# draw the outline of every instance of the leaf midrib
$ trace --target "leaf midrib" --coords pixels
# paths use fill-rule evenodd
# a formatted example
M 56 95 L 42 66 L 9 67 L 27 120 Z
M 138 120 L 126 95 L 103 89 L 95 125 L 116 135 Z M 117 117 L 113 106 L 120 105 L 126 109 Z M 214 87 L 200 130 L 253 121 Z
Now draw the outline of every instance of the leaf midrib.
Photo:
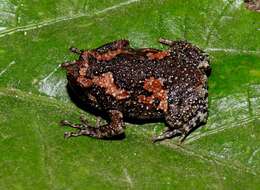
M 22 32 L 31 30 L 41 28 L 45 26 L 49 26 L 61 22 L 65 21 L 72 20 L 84 17 L 91 17 L 106 13 L 110 11 L 116 10 L 124 6 L 130 5 L 131 4 L 137 2 L 141 0 L 130 0 L 105 8 L 101 10 L 98 10 L 90 14 L 83 13 L 72 15 L 74 16 L 64 16 L 58 17 L 51 19 L 44 20 L 44 21 L 17 27 L 16 27 L 1 31 L 0 34 L 0 38 L 7 36 L 5 35 L 10 35 L 17 32 Z M 94 23 L 89 23 L 92 24 Z

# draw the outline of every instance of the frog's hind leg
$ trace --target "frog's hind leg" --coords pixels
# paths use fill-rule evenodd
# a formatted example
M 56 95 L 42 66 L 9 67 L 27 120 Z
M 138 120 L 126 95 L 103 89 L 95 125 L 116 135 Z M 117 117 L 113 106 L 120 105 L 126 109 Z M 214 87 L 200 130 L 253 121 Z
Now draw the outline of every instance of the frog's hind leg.
M 166 139 L 170 139 L 177 136 L 181 136 L 183 134 L 182 130 L 177 128 L 178 129 L 174 129 L 167 127 L 166 130 L 159 135 L 152 138 L 152 142 L 154 143 L 158 141 L 161 141 Z
M 74 124 L 67 120 L 63 120 L 59 123 L 63 126 L 67 126 L 78 129 L 82 129 L 85 127 L 81 124 Z
M 71 122 L 67 120 L 63 120 L 59 123 L 63 126 L 67 126 L 78 129 L 82 130 L 87 127 L 90 126 L 90 125 L 86 118 L 83 117 L 85 116 L 81 116 L 80 119 L 81 123 L 79 124 L 74 124 Z M 97 123 L 99 123 L 99 120 L 97 120 Z
M 182 129 L 183 133 L 181 138 L 180 141 L 182 143 L 190 133 L 199 127 L 203 124 L 205 124 L 207 119 L 208 115 L 206 111 L 198 111 L 196 115 L 189 121 L 187 125 L 184 125 Z
M 194 93 L 194 94 L 186 99 L 181 103 L 177 103 L 172 105 L 169 105 L 169 110 L 165 117 L 165 120 L 168 126 L 167 130 L 160 135 L 154 138 L 153 137 L 153 142 L 160 141 L 166 139 L 172 138 L 177 136 L 181 136 L 181 142 L 189 135 L 191 131 L 192 131 L 201 125 L 201 124 L 206 122 L 207 118 L 207 108 L 208 104 L 207 99 L 206 97 L 201 96 L 201 94 Z
M 116 110 L 110 110 L 109 114 L 111 121 L 107 124 L 101 126 L 95 127 L 93 127 L 85 121 L 86 120 L 81 119 L 81 124 L 73 124 L 67 121 L 66 120 L 61 123 L 64 125 L 69 126 L 73 128 L 79 129 L 78 131 L 74 132 L 65 132 L 64 136 L 66 137 L 64 138 L 75 137 L 85 135 L 85 136 L 89 136 L 101 139 L 107 139 L 123 135 L 124 134 L 124 130 L 123 117 L 122 113 Z

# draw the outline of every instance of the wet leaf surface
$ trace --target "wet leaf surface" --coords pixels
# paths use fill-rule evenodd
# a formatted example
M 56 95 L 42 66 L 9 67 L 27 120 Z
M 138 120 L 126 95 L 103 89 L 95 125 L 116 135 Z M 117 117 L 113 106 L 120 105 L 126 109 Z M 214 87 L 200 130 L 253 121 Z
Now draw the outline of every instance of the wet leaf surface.
M 240 0 L 219 1 L 195 0 L 187 2 L 174 0 L 155 1 L 137 0 L 121 1 L 117 0 L 103 1 L 52 1 L 20 1 L 0 0 L 0 152 L 0 189 L 62 189 L 210 189 L 260 189 L 260 151 L 260 13 L 248 11 Z M 61 63 L 76 58 L 67 52 L 69 47 L 92 48 L 119 38 L 128 38 L 135 47 L 145 47 L 164 48 L 156 41 L 160 37 L 175 39 L 187 39 L 209 53 L 213 71 L 209 81 L 209 92 L 210 102 L 208 123 L 191 134 L 181 146 L 176 138 L 152 145 L 150 137 L 161 130 L 165 124 L 160 123 L 141 125 L 127 124 L 127 138 L 122 141 L 102 141 L 84 137 L 63 140 L 63 132 L 69 130 L 59 127 L 58 122 L 64 118 L 76 121 L 84 113 L 91 122 L 95 124 L 95 118 L 79 109 L 70 102 L 65 89 L 65 73 L 58 67 Z

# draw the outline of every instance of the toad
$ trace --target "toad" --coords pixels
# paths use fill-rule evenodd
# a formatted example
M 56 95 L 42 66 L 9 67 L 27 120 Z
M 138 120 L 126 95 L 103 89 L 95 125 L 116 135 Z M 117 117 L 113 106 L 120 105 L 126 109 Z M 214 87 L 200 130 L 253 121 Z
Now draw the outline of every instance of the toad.
M 165 122 L 167 127 L 161 134 L 152 138 L 153 143 L 154 142 L 179 136 L 184 140 L 188 134 L 207 120 L 208 114 L 208 99 L 207 80 L 210 74 L 211 70 L 208 57 L 204 52 L 197 47 L 185 41 L 175 41 L 164 39 L 159 39 L 160 43 L 168 46 L 168 49 L 162 50 L 151 48 L 132 48 L 129 44 L 129 40 L 119 40 L 111 42 L 94 49 L 86 50 L 82 50 L 75 48 L 70 48 L 71 52 L 78 54 L 79 56 L 78 60 L 62 64 L 62 67 L 66 69 L 68 83 L 67 87 L 76 99 L 80 100 L 81 104 L 91 109 L 96 110 L 104 114 L 107 119 L 107 124 L 101 125 L 95 127 L 90 125 L 83 118 L 79 124 L 74 124 L 66 120 L 62 120 L 62 124 L 78 129 L 74 132 L 66 132 L 64 137 L 75 137 L 83 135 L 101 139 L 107 139 L 123 135 L 125 127 L 124 122 L 126 120 L 133 121 L 137 120 L 146 121 L 157 120 Z

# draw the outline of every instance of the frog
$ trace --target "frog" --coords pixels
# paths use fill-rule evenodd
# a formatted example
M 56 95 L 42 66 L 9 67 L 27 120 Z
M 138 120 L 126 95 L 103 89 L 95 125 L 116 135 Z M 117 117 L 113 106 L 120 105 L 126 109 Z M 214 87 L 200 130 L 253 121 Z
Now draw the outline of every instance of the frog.
M 145 123 L 151 121 L 164 122 L 166 127 L 160 134 L 152 136 L 152 142 L 156 142 L 175 137 L 179 137 L 182 141 L 194 130 L 207 122 L 208 114 L 208 78 L 211 73 L 211 68 L 208 54 L 193 44 L 184 40 L 171 40 L 163 38 L 159 38 L 159 43 L 166 48 L 162 49 L 150 48 L 135 48 L 130 46 L 129 40 L 123 39 L 116 40 L 94 49 L 79 49 L 71 46 L 70 51 L 78 56 L 77 60 L 66 62 L 61 65 L 66 71 L 68 91 L 72 94 L 74 100 L 79 101 L 80 105 L 103 115 L 107 123 L 92 125 L 85 119 L 81 117 L 80 122 L 75 124 L 67 120 L 61 120 L 62 126 L 68 126 L 76 129 L 75 131 L 65 132 L 64 138 L 83 136 L 87 136 L 99 139 L 111 139 L 125 135 L 126 126 L 124 121 L 141 121 Z

